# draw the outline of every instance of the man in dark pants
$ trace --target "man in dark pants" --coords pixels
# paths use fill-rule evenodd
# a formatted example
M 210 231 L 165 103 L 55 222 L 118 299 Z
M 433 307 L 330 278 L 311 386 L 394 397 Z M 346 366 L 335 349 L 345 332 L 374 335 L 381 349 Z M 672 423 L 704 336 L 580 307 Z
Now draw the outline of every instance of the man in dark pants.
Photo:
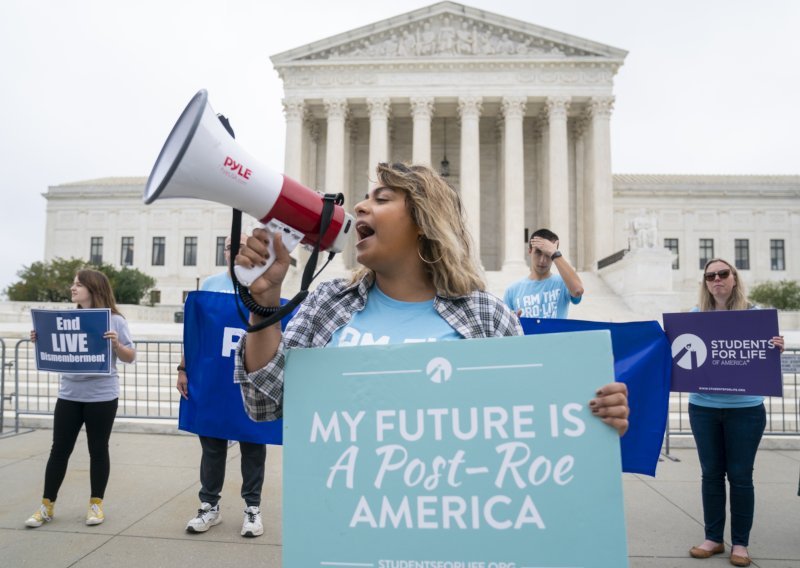
M 224 482 L 227 455 L 228 441 L 212 437 L 199 436 L 202 448 L 202 454 L 200 470 L 201 488 L 199 494 L 201 504 L 197 515 L 188 522 L 186 528 L 187 532 L 201 533 L 222 521 L 218 503 Z M 263 527 L 260 509 L 261 490 L 263 486 L 266 454 L 266 446 L 262 444 L 254 444 L 240 441 L 242 485 L 241 495 L 245 502 L 244 518 L 241 532 L 242 536 L 251 537 L 263 535 Z
M 201 488 L 199 494 L 201 504 L 196 516 L 187 523 L 186 532 L 201 533 L 222 521 L 218 503 L 224 482 L 228 444 L 227 440 L 199 435 L 202 449 L 200 473 Z M 241 495 L 245 502 L 244 516 L 241 535 L 248 537 L 255 537 L 263 534 L 263 526 L 260 508 L 261 494 L 265 473 L 266 445 L 240 441 L 242 482 Z M 234 293 L 233 286 L 229 273 L 226 271 L 206 279 L 201 286 L 201 290 L 228 293 Z M 188 379 L 183 359 L 178 367 L 178 377 L 176 388 L 184 398 L 188 399 Z M 225 242 L 224 256 L 228 265 L 230 254 L 230 237 Z M 247 238 L 242 235 L 242 243 Z

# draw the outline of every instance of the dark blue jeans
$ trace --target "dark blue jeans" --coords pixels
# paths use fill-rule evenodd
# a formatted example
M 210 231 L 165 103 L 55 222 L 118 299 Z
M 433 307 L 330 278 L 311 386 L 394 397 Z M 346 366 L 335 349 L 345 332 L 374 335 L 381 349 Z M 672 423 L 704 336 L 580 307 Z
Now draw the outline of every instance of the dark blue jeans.
M 766 414 L 764 405 L 742 408 L 712 408 L 689 404 L 690 423 L 695 440 L 702 472 L 702 498 L 704 514 L 705 538 L 714 542 L 723 542 L 726 513 L 726 475 L 730 488 L 731 540 L 733 545 L 748 546 L 750 532 L 753 523 L 754 505 L 753 466 L 757 450 L 766 425 Z

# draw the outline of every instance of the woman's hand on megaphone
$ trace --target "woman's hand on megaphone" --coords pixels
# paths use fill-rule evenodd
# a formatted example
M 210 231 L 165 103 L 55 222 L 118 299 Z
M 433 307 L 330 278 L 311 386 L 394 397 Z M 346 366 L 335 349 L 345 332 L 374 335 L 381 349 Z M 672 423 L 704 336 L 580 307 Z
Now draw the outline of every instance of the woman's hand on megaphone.
M 274 261 L 264 273 L 249 285 L 250 293 L 259 304 L 266 306 L 279 306 L 281 287 L 291 262 L 291 258 L 287 249 L 283 244 L 280 233 L 271 233 L 264 229 L 259 228 L 254 230 L 235 258 L 235 264 L 249 268 L 266 265 L 270 254 L 268 242 L 271 238 L 275 255 Z

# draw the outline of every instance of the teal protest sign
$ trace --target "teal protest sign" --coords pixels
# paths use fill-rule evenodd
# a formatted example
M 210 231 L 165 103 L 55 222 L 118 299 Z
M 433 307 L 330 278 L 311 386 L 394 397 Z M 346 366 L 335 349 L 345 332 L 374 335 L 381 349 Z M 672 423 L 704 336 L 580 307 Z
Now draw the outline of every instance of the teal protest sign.
M 285 381 L 284 420 L 283 566 L 290 567 L 462 568 L 627 567 L 619 440 L 615 431 L 590 414 L 588 403 L 599 386 L 613 381 L 613 363 L 609 331 L 584 332 L 404 345 L 292 350 L 288 353 Z
M 103 336 L 110 328 L 110 309 L 46 310 L 32 309 L 31 314 L 37 339 L 35 343 L 37 370 L 62 373 L 106 374 L 110 373 L 111 357 L 111 342 Z

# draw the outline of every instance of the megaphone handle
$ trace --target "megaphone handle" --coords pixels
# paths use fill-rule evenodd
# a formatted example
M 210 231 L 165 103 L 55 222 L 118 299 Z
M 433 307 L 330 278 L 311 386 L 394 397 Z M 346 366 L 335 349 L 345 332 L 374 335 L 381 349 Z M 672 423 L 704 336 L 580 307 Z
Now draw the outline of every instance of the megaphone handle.
M 267 261 L 267 265 L 260 265 L 248 268 L 238 265 L 234 267 L 235 274 L 240 283 L 245 286 L 248 287 L 264 273 L 271 265 L 274 261 L 274 257 L 270 257 Z
M 282 236 L 282 241 L 288 252 L 292 252 L 305 236 L 304 234 L 285 224 L 273 218 L 261 227 L 267 231 L 267 244 L 268 256 L 266 265 L 260 265 L 249 268 L 238 265 L 234 267 L 235 274 L 241 284 L 248 287 L 265 272 L 275 260 L 274 239 L 274 234 L 280 232 Z

